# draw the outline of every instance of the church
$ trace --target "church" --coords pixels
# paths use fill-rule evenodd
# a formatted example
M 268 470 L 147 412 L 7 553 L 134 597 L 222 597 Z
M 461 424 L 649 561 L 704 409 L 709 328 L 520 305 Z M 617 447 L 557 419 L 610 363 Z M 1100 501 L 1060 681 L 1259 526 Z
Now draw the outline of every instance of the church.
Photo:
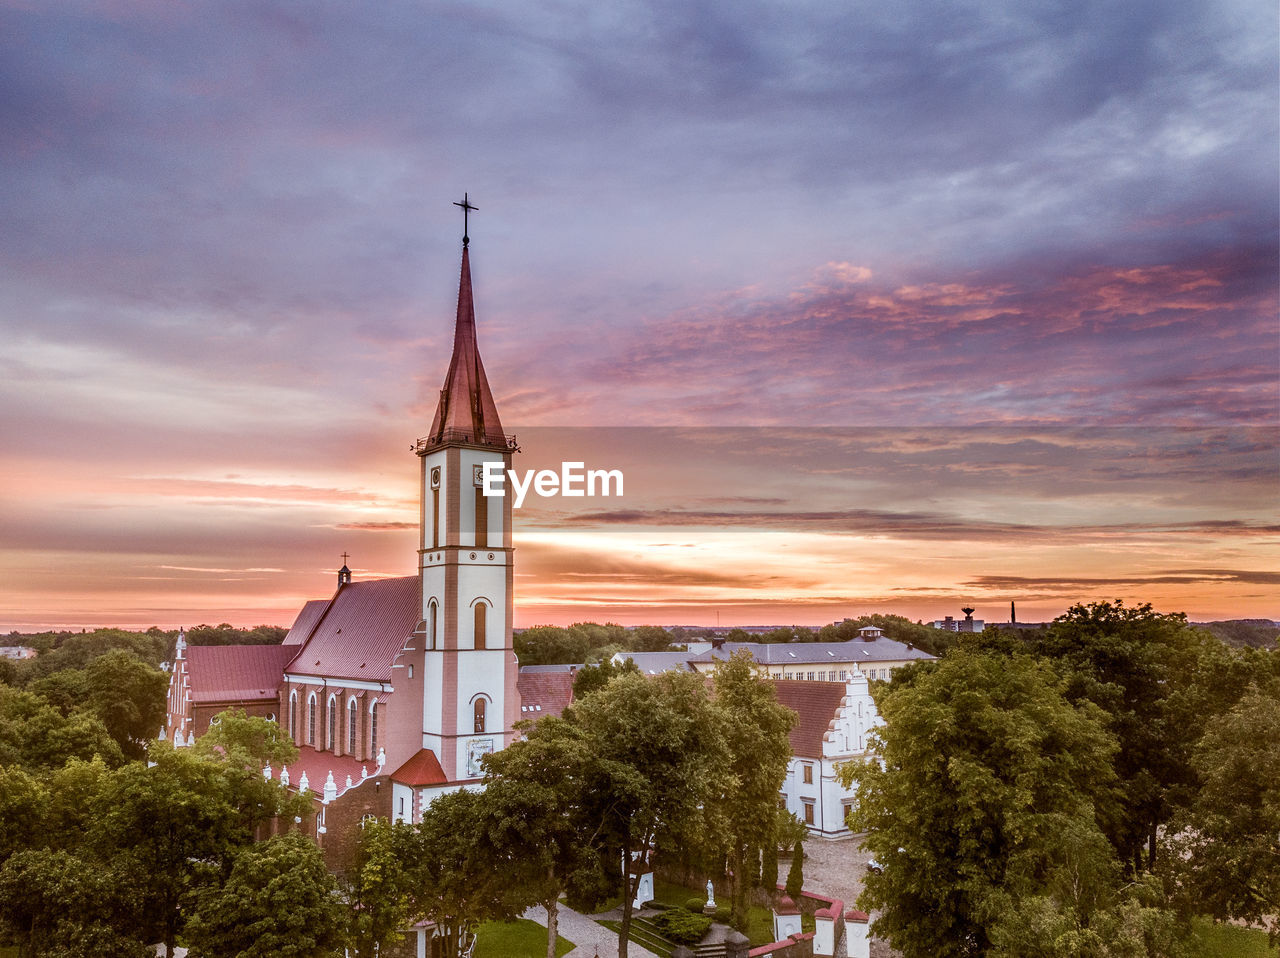
M 306 602 L 281 646 L 187 646 L 180 636 L 171 677 L 164 737 L 183 747 L 205 732 L 217 713 L 231 707 L 274 720 L 287 729 L 301 755 L 293 766 L 263 772 L 315 798 L 314 836 L 327 849 L 345 844 L 354 824 L 371 814 L 413 823 L 437 794 L 479 784 L 482 756 L 510 744 L 522 714 L 521 685 L 513 643 L 513 558 L 511 497 L 486 496 L 481 480 L 486 461 L 510 470 L 517 442 L 504 432 L 480 356 L 469 262 L 469 240 L 465 228 L 452 353 L 429 433 L 414 444 L 420 475 L 420 528 L 415 575 L 361 582 L 343 565 L 332 597 Z M 572 674 L 529 676 L 528 699 L 537 701 L 539 715 L 561 711 L 571 695 Z

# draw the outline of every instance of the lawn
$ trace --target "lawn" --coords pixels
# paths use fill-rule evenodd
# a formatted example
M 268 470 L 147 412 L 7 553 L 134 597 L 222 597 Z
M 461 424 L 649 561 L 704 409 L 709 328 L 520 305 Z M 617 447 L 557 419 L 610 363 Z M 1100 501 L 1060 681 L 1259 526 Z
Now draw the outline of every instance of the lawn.
M 546 958 L 547 928 L 529 919 L 521 919 L 513 922 L 484 922 L 478 929 L 474 958 Z M 575 944 L 558 935 L 556 954 L 562 956 L 574 948 Z
M 1208 958 L 1277 958 L 1280 951 L 1269 947 L 1267 934 L 1262 931 L 1215 923 L 1206 919 L 1194 919 L 1192 925 L 1193 953 Z

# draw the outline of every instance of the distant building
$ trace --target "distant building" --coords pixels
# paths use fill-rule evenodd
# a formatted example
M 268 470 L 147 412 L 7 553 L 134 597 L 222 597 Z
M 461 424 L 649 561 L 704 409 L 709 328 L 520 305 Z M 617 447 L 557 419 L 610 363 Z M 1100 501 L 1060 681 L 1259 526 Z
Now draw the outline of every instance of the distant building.
M 39 654 L 35 648 L 23 646 L 0 646 L 0 657 L 18 660 L 34 659 Z
M 957 620 L 950 616 L 933 622 L 933 628 L 951 632 L 980 633 L 985 629 L 985 620 L 975 620 L 972 614 L 974 610 L 967 607 L 961 610 L 966 616 L 961 620 Z

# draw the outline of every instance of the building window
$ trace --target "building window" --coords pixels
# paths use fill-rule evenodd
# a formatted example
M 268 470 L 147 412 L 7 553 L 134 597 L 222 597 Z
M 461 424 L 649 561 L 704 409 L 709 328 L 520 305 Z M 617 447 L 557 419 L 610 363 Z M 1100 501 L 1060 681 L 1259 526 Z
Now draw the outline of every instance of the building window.
M 353 698 L 348 701 L 348 736 L 347 753 L 355 755 L 357 744 L 357 709 L 355 699 Z
M 370 706 L 370 755 L 376 759 L 378 744 L 378 732 L 376 703 Z
M 823 681 L 824 683 L 827 679 L 827 673 L 824 671 L 820 671 L 818 674 L 818 681 Z
M 807 676 L 809 681 L 813 681 L 815 678 L 815 673 L 811 671 L 806 674 L 808 675 Z
M 408 678 L 413 680 L 414 674 L 414 668 L 413 664 L 408 664 Z
M 484 733 L 486 729 L 486 714 L 487 708 L 486 701 L 483 697 L 476 700 L 474 707 L 474 733 L 479 734 Z
M 813 801 L 803 801 L 804 819 L 804 823 L 807 825 L 811 825 L 815 824 L 814 805 Z
M 840 681 L 844 682 L 847 681 L 847 670 L 841 670 L 839 674 Z
M 483 487 L 475 487 L 475 543 L 477 547 L 486 547 L 488 543 L 488 498 L 485 494 Z
M 482 649 L 486 648 L 486 606 L 484 602 L 477 602 L 474 608 L 474 648 L 478 649 Z
M 427 620 L 427 625 L 428 633 L 426 645 L 427 649 L 436 649 L 437 621 L 437 616 L 438 606 L 436 600 L 432 599 L 429 604 L 429 612 Z
M 308 733 L 307 744 L 314 746 L 316 741 L 316 697 L 313 692 L 309 697 L 308 704 Z
M 296 692 L 291 692 L 289 702 L 289 717 L 288 728 L 290 739 L 296 742 L 297 738 L 297 696 Z
M 803 771 L 803 784 L 813 784 L 813 766 L 805 763 L 802 767 Z
M 327 702 L 327 735 L 326 746 L 327 750 L 336 751 L 337 733 L 336 697 L 330 696 Z

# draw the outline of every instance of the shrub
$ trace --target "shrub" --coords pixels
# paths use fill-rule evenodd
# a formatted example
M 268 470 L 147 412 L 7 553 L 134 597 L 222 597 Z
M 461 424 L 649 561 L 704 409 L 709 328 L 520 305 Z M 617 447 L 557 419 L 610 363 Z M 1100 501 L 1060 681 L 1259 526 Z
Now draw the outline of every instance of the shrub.
M 732 908 L 721 906 L 715 910 L 715 921 L 724 924 L 730 924 L 732 919 Z
M 653 921 L 663 936 L 680 944 L 695 945 L 705 936 L 711 925 L 712 921 L 710 917 L 680 909 L 670 909 L 655 917 Z
M 687 911 L 696 914 L 701 914 L 705 905 L 705 900 L 700 897 L 692 897 L 687 899 L 684 906 Z

